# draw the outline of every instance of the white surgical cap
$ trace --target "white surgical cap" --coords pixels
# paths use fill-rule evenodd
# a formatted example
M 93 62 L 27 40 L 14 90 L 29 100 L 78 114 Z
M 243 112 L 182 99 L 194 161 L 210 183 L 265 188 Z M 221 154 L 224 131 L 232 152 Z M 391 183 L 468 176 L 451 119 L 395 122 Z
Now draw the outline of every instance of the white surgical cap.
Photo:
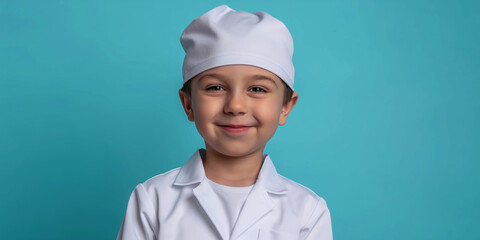
M 183 82 L 186 82 L 196 75 L 204 71 L 215 67 L 234 64 L 243 64 L 256 66 L 267 70 L 275 74 L 280 78 L 293 90 L 294 78 L 294 67 L 292 62 L 293 50 L 293 40 L 289 31 L 281 21 L 264 12 L 260 12 L 250 13 L 242 11 L 235 11 L 224 4 L 209 11 L 191 22 L 183 32 L 180 39 L 182 46 L 186 53 L 183 65 Z

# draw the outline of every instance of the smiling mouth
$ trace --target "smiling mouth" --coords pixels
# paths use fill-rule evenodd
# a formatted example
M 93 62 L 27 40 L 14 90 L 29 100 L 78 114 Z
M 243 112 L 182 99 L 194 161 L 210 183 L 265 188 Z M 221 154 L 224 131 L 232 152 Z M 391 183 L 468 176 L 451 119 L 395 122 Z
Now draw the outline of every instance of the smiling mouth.
M 236 134 L 244 133 L 244 132 L 248 131 L 251 127 L 252 126 L 238 125 L 219 125 L 222 129 L 229 133 Z

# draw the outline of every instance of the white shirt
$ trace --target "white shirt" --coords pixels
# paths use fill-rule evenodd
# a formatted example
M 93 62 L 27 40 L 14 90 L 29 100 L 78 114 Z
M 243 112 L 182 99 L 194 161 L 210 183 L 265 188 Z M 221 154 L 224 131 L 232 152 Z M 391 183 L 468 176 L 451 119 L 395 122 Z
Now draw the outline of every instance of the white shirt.
M 236 222 L 246 200 L 250 192 L 254 185 L 243 187 L 233 187 L 220 184 L 216 183 L 212 181 L 207 178 L 208 181 L 215 193 L 218 198 L 220 203 L 219 208 L 219 212 L 222 216 L 222 221 L 227 222 L 229 227 L 229 237 L 234 227 Z
M 218 239 L 247 240 L 290 240 L 294 239 L 305 240 L 332 240 L 332 235 L 330 214 L 325 201 L 309 189 L 278 174 L 270 158 L 265 156 L 263 165 L 257 180 L 247 198 L 230 235 L 228 223 L 222 220 L 222 211 L 217 207 L 221 205 L 206 177 L 199 151 L 197 151 L 187 162 L 184 166 L 156 176 L 137 186 L 130 197 L 124 219 L 118 235 L 117 240 L 163 239 L 168 240 L 214 240 Z

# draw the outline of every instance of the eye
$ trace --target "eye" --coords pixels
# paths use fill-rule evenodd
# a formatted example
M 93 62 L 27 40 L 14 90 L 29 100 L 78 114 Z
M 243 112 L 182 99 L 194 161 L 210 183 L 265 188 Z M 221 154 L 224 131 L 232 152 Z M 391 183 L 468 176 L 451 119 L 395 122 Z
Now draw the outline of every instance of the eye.
M 225 90 L 222 86 L 218 85 L 213 85 L 215 86 L 211 86 L 207 87 L 207 89 L 205 90 L 210 91 L 221 91 Z
M 252 92 L 259 93 L 264 93 L 268 92 L 263 88 L 261 87 L 254 87 L 250 88 L 251 93 Z

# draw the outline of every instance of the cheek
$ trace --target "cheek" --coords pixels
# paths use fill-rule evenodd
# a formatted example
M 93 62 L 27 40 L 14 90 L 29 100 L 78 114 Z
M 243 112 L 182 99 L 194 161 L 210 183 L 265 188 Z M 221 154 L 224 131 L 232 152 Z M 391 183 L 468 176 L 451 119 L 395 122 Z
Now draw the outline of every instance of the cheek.
M 263 124 L 267 124 L 275 126 L 275 129 L 278 124 L 278 122 L 281 110 L 281 106 L 279 105 L 277 101 L 270 101 L 263 104 L 258 104 L 256 110 L 257 110 L 257 114 L 256 114 L 259 119 Z
M 218 102 L 219 101 L 214 101 L 210 98 L 202 97 L 197 97 L 193 103 L 194 118 L 196 123 L 199 124 L 203 124 L 210 121 L 217 115 L 219 110 L 220 110 L 221 106 Z

